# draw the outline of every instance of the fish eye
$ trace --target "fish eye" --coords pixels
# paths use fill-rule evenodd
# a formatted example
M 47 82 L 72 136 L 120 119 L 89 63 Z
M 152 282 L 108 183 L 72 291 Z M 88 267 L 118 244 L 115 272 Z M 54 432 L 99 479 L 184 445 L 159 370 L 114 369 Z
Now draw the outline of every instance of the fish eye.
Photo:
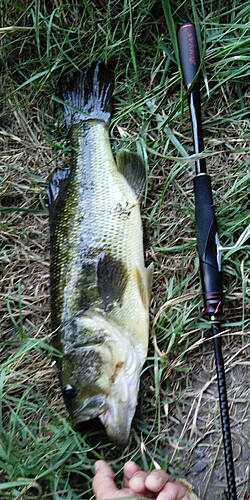
M 76 391 L 74 387 L 69 384 L 67 384 L 63 389 L 62 391 L 64 396 L 66 400 L 70 401 L 71 400 L 75 397 L 76 393 Z

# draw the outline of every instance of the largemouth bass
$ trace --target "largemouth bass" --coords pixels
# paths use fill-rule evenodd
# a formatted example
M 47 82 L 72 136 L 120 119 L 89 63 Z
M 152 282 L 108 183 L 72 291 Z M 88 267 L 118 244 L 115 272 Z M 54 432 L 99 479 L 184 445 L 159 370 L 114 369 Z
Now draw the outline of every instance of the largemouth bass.
M 142 229 L 139 202 L 145 183 L 145 168 L 138 155 L 124 151 L 119 153 L 115 162 L 111 149 L 108 128 L 112 110 L 113 74 L 103 63 L 97 63 L 85 73 L 77 72 L 67 78 L 63 91 L 65 118 L 72 146 L 72 161 L 69 168 L 57 169 L 49 180 L 48 193 L 50 212 L 51 244 L 51 301 L 52 327 L 55 332 L 56 345 L 63 354 L 59 362 L 60 380 L 65 400 L 75 429 L 84 421 L 99 417 L 110 439 L 121 445 L 127 441 L 137 402 L 140 374 L 147 354 L 149 327 L 149 304 L 151 269 L 145 270 Z

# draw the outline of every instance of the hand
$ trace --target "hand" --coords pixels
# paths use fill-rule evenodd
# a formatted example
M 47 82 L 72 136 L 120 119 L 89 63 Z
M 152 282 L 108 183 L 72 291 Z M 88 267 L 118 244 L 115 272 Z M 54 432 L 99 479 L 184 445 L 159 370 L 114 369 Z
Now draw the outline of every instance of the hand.
M 142 471 L 140 467 L 135 463 L 131 461 L 125 463 L 123 480 L 124 488 L 120 490 L 116 487 L 114 480 L 114 473 L 111 467 L 104 461 L 101 460 L 96 462 L 95 467 L 95 474 L 93 482 L 93 489 L 95 494 L 96 500 L 108 500 L 126 497 L 132 497 L 136 495 L 145 497 L 150 499 L 163 500 L 189 500 L 190 498 L 188 493 L 184 486 L 177 481 L 174 481 L 164 470 L 153 470 L 151 473 Z

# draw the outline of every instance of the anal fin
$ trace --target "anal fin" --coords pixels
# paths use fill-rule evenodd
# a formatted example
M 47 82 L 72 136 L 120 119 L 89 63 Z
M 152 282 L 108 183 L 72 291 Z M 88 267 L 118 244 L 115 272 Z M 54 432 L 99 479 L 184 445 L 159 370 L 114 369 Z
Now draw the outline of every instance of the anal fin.
M 118 169 L 124 176 L 131 187 L 134 191 L 138 199 L 140 199 L 144 192 L 146 183 L 146 179 L 145 166 L 140 156 L 138 154 L 128 151 L 124 150 L 117 153 L 116 160 Z

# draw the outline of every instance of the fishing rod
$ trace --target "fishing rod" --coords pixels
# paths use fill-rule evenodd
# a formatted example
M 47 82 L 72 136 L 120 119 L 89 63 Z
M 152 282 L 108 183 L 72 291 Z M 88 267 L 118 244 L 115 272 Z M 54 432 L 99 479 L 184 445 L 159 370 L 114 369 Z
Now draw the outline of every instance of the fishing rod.
M 204 301 L 205 311 L 210 320 L 211 332 L 213 338 L 219 397 L 225 460 L 229 500 L 236 500 L 237 497 L 233 457 L 226 383 L 222 350 L 221 321 L 223 313 L 223 288 L 221 268 L 220 250 L 224 248 L 220 246 L 217 230 L 217 224 L 214 211 L 210 176 L 207 174 L 205 158 L 196 158 L 195 163 L 196 174 L 194 178 L 195 213 L 197 252 L 199 257 L 201 281 Z M 198 73 L 200 68 L 200 60 L 197 39 L 194 24 L 186 23 L 178 29 L 178 42 L 184 85 L 190 91 L 188 96 L 193 136 L 194 151 L 197 156 L 204 151 L 199 81 Z

